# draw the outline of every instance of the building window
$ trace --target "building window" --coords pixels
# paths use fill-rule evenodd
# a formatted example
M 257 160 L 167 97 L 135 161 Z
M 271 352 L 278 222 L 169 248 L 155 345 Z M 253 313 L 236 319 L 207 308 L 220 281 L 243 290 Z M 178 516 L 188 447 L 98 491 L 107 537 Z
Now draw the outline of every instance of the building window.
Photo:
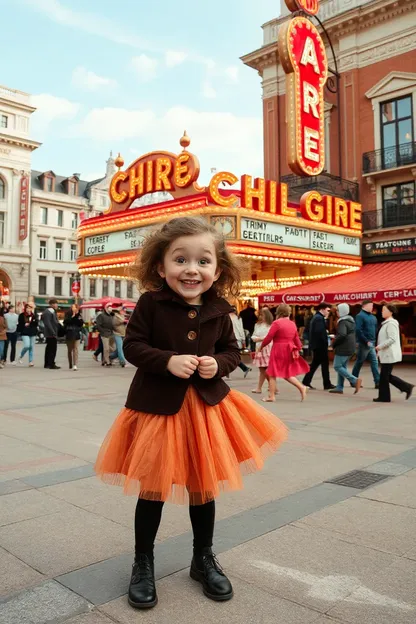
M 39 259 L 46 260 L 47 258 L 47 241 L 41 240 L 39 243 Z
M 75 244 L 71 244 L 71 261 L 76 261 L 77 257 L 77 245 Z
M 5 128 L 9 127 L 8 126 L 8 116 L 6 115 L 1 115 L 0 120 L 0 127 Z
M 57 210 L 57 226 L 59 227 L 63 227 L 63 210 Z
M 382 191 L 383 209 L 383 227 L 392 227 L 400 225 L 407 225 L 414 224 L 416 216 L 415 199 L 415 181 L 411 181 L 403 183 L 383 187 Z
M 106 207 L 108 203 L 108 201 L 106 196 L 101 196 L 100 198 L 100 202 L 102 207 Z
M 94 279 L 90 279 L 89 282 L 89 296 L 92 298 L 96 297 L 96 280 Z
M 38 291 L 39 295 L 47 295 L 47 277 L 45 276 L 39 276 Z
M 121 281 L 119 280 L 115 280 L 115 297 L 121 297 Z
M 103 279 L 102 284 L 102 296 L 104 297 L 108 297 L 109 295 L 109 283 L 108 279 Z
M 133 297 L 133 282 L 129 281 L 127 283 L 127 298 L 132 299 Z
M 4 212 L 0 212 L 0 245 L 3 245 L 5 241 L 5 214 Z
M 40 223 L 43 225 L 47 225 L 48 223 L 48 208 L 44 207 L 41 207 L 40 210 Z
M 45 179 L 45 185 L 46 189 L 45 190 L 49 192 L 53 192 L 54 188 L 54 181 L 52 177 L 51 176 L 47 176 Z
M 59 277 L 55 276 L 54 281 L 55 288 L 54 291 L 55 296 L 62 296 L 62 277 Z
M 381 103 L 381 131 L 383 162 L 383 168 L 393 168 L 413 162 L 413 121 L 412 98 L 410 95 L 402 98 Z
M 0 200 L 6 199 L 5 198 L 6 187 L 5 182 L 1 176 L 0 178 Z
M 72 229 L 76 230 L 78 227 L 78 214 L 75 212 L 73 212 L 72 215 L 72 221 L 71 226 L 72 224 Z
M 56 242 L 55 245 L 55 260 L 58 261 L 62 261 L 62 255 L 63 243 L 61 242 Z
M 68 194 L 73 196 L 76 195 L 76 183 L 72 181 L 68 181 Z

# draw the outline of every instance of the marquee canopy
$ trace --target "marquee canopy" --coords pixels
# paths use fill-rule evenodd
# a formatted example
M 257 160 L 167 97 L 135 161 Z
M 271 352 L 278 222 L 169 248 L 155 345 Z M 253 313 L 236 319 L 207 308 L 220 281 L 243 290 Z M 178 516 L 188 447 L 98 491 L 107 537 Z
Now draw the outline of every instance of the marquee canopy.
M 387 263 L 370 264 L 363 266 L 360 270 L 337 276 L 315 281 L 302 285 L 281 290 L 275 293 L 269 293 L 259 296 L 259 304 L 278 304 L 282 302 L 295 305 L 315 305 L 323 301 L 333 304 L 344 302 L 351 304 L 359 303 L 365 299 L 371 299 L 376 303 L 388 302 L 407 303 L 411 301 L 416 301 L 416 261 L 400 261 Z

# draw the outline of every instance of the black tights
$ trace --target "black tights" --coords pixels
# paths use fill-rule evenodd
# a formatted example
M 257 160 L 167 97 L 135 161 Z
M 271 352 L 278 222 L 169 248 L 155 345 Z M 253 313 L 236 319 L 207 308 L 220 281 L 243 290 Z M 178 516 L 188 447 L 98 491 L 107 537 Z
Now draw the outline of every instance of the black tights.
M 164 502 L 158 501 L 150 501 L 145 499 L 139 498 L 137 503 L 135 515 L 135 547 L 136 555 L 142 553 L 153 555 L 154 544 L 161 519 Z M 194 537 L 194 552 L 199 553 L 206 547 L 212 547 L 215 517 L 215 502 L 214 500 L 202 505 L 189 505 L 189 511 Z

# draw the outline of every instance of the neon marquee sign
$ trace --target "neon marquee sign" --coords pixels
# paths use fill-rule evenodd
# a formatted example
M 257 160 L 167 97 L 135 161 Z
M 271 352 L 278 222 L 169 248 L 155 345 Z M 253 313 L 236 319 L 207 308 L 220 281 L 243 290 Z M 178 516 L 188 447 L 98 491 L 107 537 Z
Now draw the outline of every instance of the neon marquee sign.
M 291 12 L 295 12 L 299 10 L 303 11 L 310 15 L 316 15 L 319 9 L 319 0 L 285 0 L 286 5 Z

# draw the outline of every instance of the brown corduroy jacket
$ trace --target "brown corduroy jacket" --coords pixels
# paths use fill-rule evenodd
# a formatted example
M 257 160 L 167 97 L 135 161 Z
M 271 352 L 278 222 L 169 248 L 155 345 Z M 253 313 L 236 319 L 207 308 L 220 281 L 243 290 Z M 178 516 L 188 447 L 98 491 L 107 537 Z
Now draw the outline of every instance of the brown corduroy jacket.
M 209 405 L 216 405 L 228 394 L 229 388 L 222 378 L 232 372 L 240 363 L 240 354 L 234 334 L 229 314 L 231 307 L 224 299 L 218 297 L 212 289 L 204 294 L 204 304 L 199 309 L 189 305 L 165 285 L 163 290 L 156 292 L 147 292 L 141 296 L 128 324 L 123 348 L 126 359 L 138 368 L 129 391 L 126 403 L 127 408 L 153 414 L 168 415 L 175 414 L 180 410 L 187 390 L 190 384 L 194 386 L 203 400 Z M 214 378 L 207 380 L 200 377 L 197 370 L 189 379 L 182 379 L 171 374 L 167 369 L 169 359 L 174 355 L 182 355 L 213 356 L 218 361 L 218 372 Z

